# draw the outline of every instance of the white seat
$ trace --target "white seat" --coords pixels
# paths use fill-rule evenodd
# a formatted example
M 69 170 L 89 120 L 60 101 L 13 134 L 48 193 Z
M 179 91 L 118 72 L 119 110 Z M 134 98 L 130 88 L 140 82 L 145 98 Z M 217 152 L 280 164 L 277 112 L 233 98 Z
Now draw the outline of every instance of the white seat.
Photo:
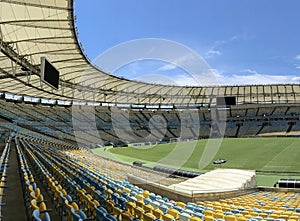
M 179 220 L 182 221 L 189 221 L 191 217 L 191 215 L 188 215 L 190 214 L 183 212 L 185 213 L 180 213 L 179 216 Z
M 149 203 L 151 204 L 149 205 L 153 206 L 154 209 L 158 209 L 160 205 L 160 203 L 156 201 L 153 201 Z

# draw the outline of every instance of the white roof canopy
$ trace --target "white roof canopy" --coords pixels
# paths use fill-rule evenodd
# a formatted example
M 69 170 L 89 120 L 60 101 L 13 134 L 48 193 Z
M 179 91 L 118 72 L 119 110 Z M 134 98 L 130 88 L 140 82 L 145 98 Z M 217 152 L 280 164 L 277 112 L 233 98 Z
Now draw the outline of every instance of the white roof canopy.
M 1 0 L 0 5 L 0 91 L 29 96 L 61 100 L 77 100 L 81 99 L 100 102 L 123 103 L 166 104 L 205 104 L 214 102 L 216 96 L 228 95 L 237 96 L 237 102 L 300 102 L 300 85 L 274 85 L 202 87 L 192 87 L 168 86 L 131 81 L 113 76 L 103 72 L 92 65 L 84 54 L 78 42 L 74 23 L 73 1 L 69 0 Z M 47 57 L 60 72 L 60 90 L 55 90 L 40 81 L 40 57 Z

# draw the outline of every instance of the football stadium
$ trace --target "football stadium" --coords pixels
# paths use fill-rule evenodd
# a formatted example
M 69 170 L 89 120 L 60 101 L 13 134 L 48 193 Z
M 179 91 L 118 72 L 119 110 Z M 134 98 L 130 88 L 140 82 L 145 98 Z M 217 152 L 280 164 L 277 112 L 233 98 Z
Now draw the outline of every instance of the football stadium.
M 86 55 L 78 39 L 78 31 L 75 24 L 74 4 L 73 0 L 1 0 L 0 31 L 0 151 L 1 156 L 0 220 L 24 220 L 47 221 L 51 220 L 144 221 L 296 221 L 300 219 L 300 147 L 300 84 L 287 84 L 198 86 L 181 86 L 146 83 L 115 76 L 92 64 Z

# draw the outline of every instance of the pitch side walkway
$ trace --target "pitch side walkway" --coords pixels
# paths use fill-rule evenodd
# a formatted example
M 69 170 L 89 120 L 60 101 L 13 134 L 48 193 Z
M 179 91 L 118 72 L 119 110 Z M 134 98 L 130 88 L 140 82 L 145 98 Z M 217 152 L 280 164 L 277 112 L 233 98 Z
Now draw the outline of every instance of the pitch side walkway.
M 0 218 L 1 221 L 14 221 L 12 220 L 21 221 L 32 220 L 31 215 L 27 216 L 23 193 L 21 180 L 19 172 L 19 167 L 17 153 L 14 141 L 11 144 L 11 148 L 9 156 L 7 172 L 7 181 L 6 185 L 7 187 L 4 191 L 5 196 L 2 198 L 5 204 L 2 208 L 2 219 Z M 41 182 L 37 177 L 38 177 L 32 166 L 29 161 L 27 161 L 36 183 L 40 190 L 43 195 L 46 202 L 47 208 L 52 209 L 52 210 L 49 214 L 52 221 L 60 221 L 61 219 L 57 214 L 51 200 Z
M 22 186 L 19 173 L 19 167 L 17 157 L 16 148 L 14 142 L 11 142 L 11 147 L 9 155 L 7 173 L 7 180 L 6 184 L 7 188 L 4 191 L 5 197 L 4 195 L 3 200 L 5 204 L 2 208 L 2 220 L 5 221 L 10 221 L 15 220 L 22 221 L 26 221 L 27 219 L 26 211 L 25 206 L 22 189 Z

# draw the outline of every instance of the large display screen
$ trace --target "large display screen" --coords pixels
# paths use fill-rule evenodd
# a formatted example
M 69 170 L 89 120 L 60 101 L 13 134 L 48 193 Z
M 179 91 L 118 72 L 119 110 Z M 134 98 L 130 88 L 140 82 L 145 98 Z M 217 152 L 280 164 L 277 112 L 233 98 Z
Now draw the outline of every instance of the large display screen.
M 219 98 L 218 96 L 216 102 L 217 106 L 229 106 L 236 105 L 236 97 L 234 96 L 220 96 Z
M 57 90 L 59 87 L 59 71 L 52 65 L 50 61 L 48 61 L 45 57 L 41 57 L 41 77 L 43 82 L 44 82 L 53 88 Z

